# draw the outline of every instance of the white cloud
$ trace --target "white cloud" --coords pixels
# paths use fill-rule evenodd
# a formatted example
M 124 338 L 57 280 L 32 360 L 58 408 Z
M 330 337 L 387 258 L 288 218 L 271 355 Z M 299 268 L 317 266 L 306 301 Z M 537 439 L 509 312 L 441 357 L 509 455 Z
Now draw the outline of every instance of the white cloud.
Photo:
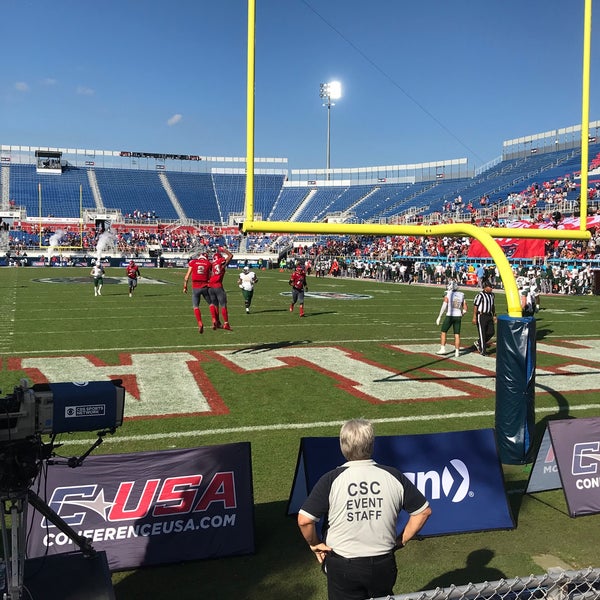
M 76 89 L 76 93 L 79 95 L 83 95 L 90 96 L 95 94 L 95 90 L 91 88 L 82 85 L 78 85 Z
M 22 92 L 28 92 L 30 89 L 28 84 L 24 82 L 16 82 L 14 87 L 17 91 Z
M 167 120 L 167 125 L 171 126 L 175 125 L 180 122 L 183 118 L 181 114 L 177 113 L 172 116 Z
M 53 86 L 57 84 L 57 80 L 53 78 L 46 78 L 42 80 L 42 84 L 46 86 Z

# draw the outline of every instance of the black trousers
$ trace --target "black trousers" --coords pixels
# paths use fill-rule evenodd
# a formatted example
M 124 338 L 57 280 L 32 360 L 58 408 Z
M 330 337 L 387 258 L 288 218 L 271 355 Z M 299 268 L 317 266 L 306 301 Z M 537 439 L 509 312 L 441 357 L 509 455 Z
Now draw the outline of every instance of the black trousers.
M 476 320 L 478 332 L 478 340 L 481 354 L 486 355 L 486 346 L 487 344 L 495 334 L 494 318 L 492 314 L 484 313 L 479 313 Z
M 393 595 L 393 589 L 397 576 L 397 568 L 394 554 L 390 553 L 380 556 L 348 559 L 331 552 L 326 557 L 325 565 L 328 581 L 328 600 L 362 600 Z

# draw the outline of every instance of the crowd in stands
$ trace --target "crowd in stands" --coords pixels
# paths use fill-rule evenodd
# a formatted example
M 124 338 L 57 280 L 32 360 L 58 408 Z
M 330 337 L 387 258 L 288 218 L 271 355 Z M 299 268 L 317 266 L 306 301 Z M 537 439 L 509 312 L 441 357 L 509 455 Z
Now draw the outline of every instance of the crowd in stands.
M 501 284 L 491 260 L 487 266 L 468 258 L 471 239 L 467 237 L 395 236 L 380 237 L 376 236 L 327 236 L 294 247 L 280 267 L 291 267 L 300 262 L 313 274 L 319 277 L 335 276 L 372 279 L 383 282 L 444 284 L 451 278 L 465 285 L 474 285 L 484 276 L 480 271 L 475 278 L 473 274 L 476 267 L 491 270 L 485 275 Z M 591 293 L 593 279 L 591 261 L 600 261 L 600 229 L 588 241 L 574 240 L 557 240 L 547 242 L 543 264 L 536 266 L 524 261 L 515 263 L 515 275 L 533 277 L 542 293 L 579 294 Z M 210 246 L 225 245 L 235 252 L 239 249 L 240 235 L 236 230 L 211 227 L 196 229 L 183 227 L 171 230 L 130 229 L 125 227 L 115 229 L 114 233 L 104 232 L 99 235 L 112 235 L 116 252 L 130 257 L 146 253 L 149 246 L 160 246 L 164 252 L 192 253 L 202 245 Z M 55 231 L 45 228 L 42 233 L 44 248 L 55 243 L 55 250 L 62 245 L 77 246 L 81 238 L 84 250 L 94 253 L 99 236 L 93 229 L 85 231 L 82 239 L 78 231 L 69 230 Z M 280 248 L 293 246 L 293 236 L 262 235 L 248 237 L 248 248 L 266 248 L 268 252 L 278 252 Z M 14 265 L 24 264 L 19 258 L 38 245 L 30 246 L 18 242 L 11 244 Z M 558 264 L 549 264 L 550 259 L 558 260 Z
M 41 233 L 33 227 L 22 226 L 17 230 L 10 231 L 9 246 L 12 252 L 16 252 L 51 246 L 58 250 L 62 247 L 80 248 L 84 251 L 95 252 L 101 236 L 108 237 L 108 247 L 116 252 L 131 255 L 147 253 L 149 246 L 160 246 L 163 252 L 188 253 L 201 244 L 216 245 L 226 243 L 225 238 L 233 242 L 237 237 L 222 233 L 221 228 L 214 227 L 169 229 L 158 227 L 149 228 L 139 227 L 118 226 L 106 231 L 90 227 L 80 231 L 78 227 L 70 225 L 53 228 L 44 227 Z
M 150 211 L 142 211 L 135 209 L 130 213 L 125 214 L 124 217 L 127 221 L 138 222 L 142 222 L 157 221 L 158 219 L 156 212 L 154 210 Z
M 108 235 L 112 238 L 111 249 L 127 255 L 143 254 L 151 247 L 159 247 L 165 253 L 183 253 L 192 252 L 201 245 L 210 246 L 225 245 L 234 252 L 240 251 L 241 236 L 236 228 L 202 227 L 149 228 L 120 226 L 106 232 L 90 228 L 81 231 L 75 226 L 52 228 L 46 226 L 40 233 L 33 228 L 9 231 L 9 247 L 13 253 L 43 247 L 52 247 L 59 250 L 63 247 L 80 248 L 84 251 L 95 252 L 100 236 Z M 341 236 L 329 236 L 297 247 L 296 253 L 310 255 L 314 258 L 318 255 L 345 257 L 354 256 L 373 261 L 390 260 L 395 257 L 443 258 L 447 260 L 467 258 L 471 241 L 471 237 L 435 236 L 363 236 L 359 237 Z M 580 240 L 560 240 L 547 242 L 546 258 L 574 260 L 593 260 L 597 258 L 600 245 L 600 231 L 593 231 L 591 240 L 584 242 Z M 260 234 L 247 236 L 244 250 L 251 253 L 264 252 L 276 253 L 294 243 L 290 236 Z
M 461 195 L 445 203 L 441 212 L 434 213 L 428 220 L 432 223 L 446 223 L 470 221 L 473 225 L 497 227 L 499 222 L 506 219 L 528 219 L 537 223 L 549 222 L 555 212 L 569 213 L 578 208 L 579 200 L 579 186 L 575 183 L 573 174 L 565 174 L 564 176 L 541 183 L 532 183 L 519 192 L 511 192 L 504 198 L 499 198 L 494 202 L 487 193 L 476 200 L 464 201 Z M 600 181 L 593 180 L 588 188 L 588 214 L 600 213 Z M 592 160 L 591 167 L 600 168 L 600 156 Z M 420 223 L 424 218 L 418 215 L 414 219 Z
M 9 232 L 9 249 L 15 259 L 14 264 L 23 264 L 19 259 L 28 250 L 51 247 L 60 254 L 60 248 L 78 248 L 90 254 L 96 253 L 101 239 L 109 239 L 108 249 L 123 256 L 136 257 L 158 248 L 164 253 L 192 254 L 202 246 L 226 245 L 232 252 L 267 253 L 278 256 L 290 250 L 288 265 L 301 261 L 318 276 L 346 276 L 407 283 L 443 283 L 451 277 L 468 285 L 470 237 L 436 236 L 328 236 L 313 236 L 304 243 L 299 236 L 273 235 L 250 235 L 243 238 L 236 227 L 161 225 L 154 212 L 144 212 L 135 210 L 125 221 L 106 231 L 90 225 L 82 229 L 73 225 L 46 227 L 40 232 L 35 226 L 22 223 Z M 565 211 L 568 195 L 578 191 L 571 174 L 561 178 L 527 186 L 521 193 L 510 193 L 506 199 L 495 203 L 487 196 L 482 196 L 478 202 L 464 202 L 460 195 L 445 205 L 442 212 L 433 216 L 432 224 L 454 222 L 466 213 L 471 223 L 480 226 L 500 227 L 508 221 L 521 218 L 540 224 L 556 225 L 561 210 Z M 590 241 L 560 240 L 547 242 L 542 267 L 537 267 L 533 276 L 537 278 L 542 291 L 560 293 L 587 293 L 591 288 L 590 262 L 600 260 L 600 231 L 593 231 Z M 593 181 L 588 189 L 588 214 L 600 214 L 600 182 Z M 570 262 L 567 266 L 547 264 L 549 260 Z
M 413 259 L 422 258 L 430 261 L 443 258 L 444 262 L 454 260 L 464 260 L 468 257 L 471 238 L 466 237 L 396 236 L 380 237 L 372 236 L 365 236 L 358 238 L 338 238 L 331 237 L 311 245 L 300 246 L 294 251 L 300 256 L 306 256 L 314 261 L 319 257 L 353 257 L 372 262 L 393 260 L 393 258 L 402 257 Z M 545 258 L 579 261 L 590 261 L 600 259 L 600 230 L 596 230 L 589 241 L 575 240 L 558 240 L 548 241 L 546 245 Z
M 543 211 L 552 213 L 557 205 L 561 204 L 567 200 L 570 192 L 577 192 L 579 186 L 574 182 L 571 174 L 566 173 L 564 177 L 547 181 L 541 184 L 533 183 L 520 192 L 510 192 L 506 199 L 498 202 L 498 209 L 504 208 L 503 213 L 514 216 L 544 219 Z M 478 209 L 486 209 L 493 208 L 494 204 L 488 195 L 484 195 L 480 198 L 478 203 L 471 201 L 465 204 L 459 194 L 452 203 L 448 202 L 444 206 L 444 212 L 449 213 L 453 211 L 465 211 L 472 215 L 476 213 Z M 599 186 L 590 190 L 591 198 L 599 197 Z
M 457 281 L 460 285 L 476 288 L 484 278 L 490 279 L 494 287 L 501 287 L 501 279 L 494 264 L 485 265 L 468 261 L 456 261 L 438 262 L 419 259 L 398 261 L 384 260 L 371 261 L 358 257 L 334 258 L 322 254 L 313 262 L 310 258 L 303 261 L 297 257 L 286 262 L 286 266 L 292 266 L 301 261 L 307 269 L 317 277 L 342 277 L 372 279 L 381 282 L 446 285 L 450 281 Z M 583 295 L 592 293 L 594 281 L 594 273 L 590 263 L 541 264 L 541 265 L 528 264 L 524 261 L 513 266 L 513 272 L 519 282 L 526 282 L 527 286 L 537 290 L 543 294 L 553 294 Z

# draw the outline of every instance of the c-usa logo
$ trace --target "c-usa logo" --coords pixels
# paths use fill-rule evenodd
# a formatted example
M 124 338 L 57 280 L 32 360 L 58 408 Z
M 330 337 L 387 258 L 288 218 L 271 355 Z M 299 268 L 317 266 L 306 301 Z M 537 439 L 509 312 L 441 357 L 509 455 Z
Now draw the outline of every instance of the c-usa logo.
M 598 466 L 600 463 L 600 444 L 599 440 L 594 442 L 583 442 L 574 444 L 573 448 L 572 467 L 572 472 L 573 476 L 590 475 L 598 473 Z

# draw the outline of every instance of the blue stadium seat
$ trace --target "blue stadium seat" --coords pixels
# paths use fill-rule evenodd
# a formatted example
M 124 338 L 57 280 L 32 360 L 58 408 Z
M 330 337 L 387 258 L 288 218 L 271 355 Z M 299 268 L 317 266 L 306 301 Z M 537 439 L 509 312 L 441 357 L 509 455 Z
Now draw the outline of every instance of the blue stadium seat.
M 155 213 L 157 218 L 163 220 L 175 220 L 179 218 L 177 213 L 169 197 L 160 180 L 158 173 L 141 170 L 103 168 L 94 170 L 105 208 L 120 209 L 123 215 L 132 214 L 136 211 L 144 213 Z
M 580 168 L 580 149 L 575 148 L 553 152 L 543 152 L 502 161 L 475 177 L 421 182 L 410 184 L 376 183 L 333 186 L 299 185 L 285 185 L 283 175 L 254 174 L 254 212 L 264 220 L 283 221 L 321 222 L 333 214 L 350 213 L 355 222 L 378 222 L 409 213 L 425 215 L 441 212 L 460 195 L 465 208 L 470 201 L 476 209 L 484 195 L 493 203 L 504 201 L 511 193 L 519 193 L 534 183 L 540 184 L 578 172 Z M 246 178 L 245 174 L 161 172 L 117 168 L 95 168 L 94 173 L 104 207 L 119 210 L 125 217 L 135 211 L 155 215 L 158 221 L 179 220 L 180 216 L 165 187 L 170 187 L 185 217 L 201 223 L 224 225 L 230 221 L 230 216 L 244 214 Z M 27 210 L 29 216 L 39 216 L 39 184 L 41 184 L 42 215 L 69 218 L 80 217 L 80 189 L 82 208 L 94 209 L 96 204 L 87 169 L 68 166 L 61 175 L 37 174 L 35 165 L 11 164 L 2 169 L 9 169 L 9 198 Z M 595 159 L 600 154 L 600 143 L 589 146 L 590 159 Z M 165 177 L 169 184 L 163 186 Z
M 15 201 L 16 205 L 25 207 L 29 216 L 40 216 L 40 188 L 41 190 L 41 216 L 46 217 L 51 215 L 67 218 L 77 218 L 81 217 L 80 204 L 85 208 L 93 208 L 95 203 L 87 175 L 87 170 L 70 167 L 66 168 L 61 175 L 37 173 L 35 165 L 25 165 L 15 164 L 10 166 L 10 180 L 9 191 L 10 199 Z

